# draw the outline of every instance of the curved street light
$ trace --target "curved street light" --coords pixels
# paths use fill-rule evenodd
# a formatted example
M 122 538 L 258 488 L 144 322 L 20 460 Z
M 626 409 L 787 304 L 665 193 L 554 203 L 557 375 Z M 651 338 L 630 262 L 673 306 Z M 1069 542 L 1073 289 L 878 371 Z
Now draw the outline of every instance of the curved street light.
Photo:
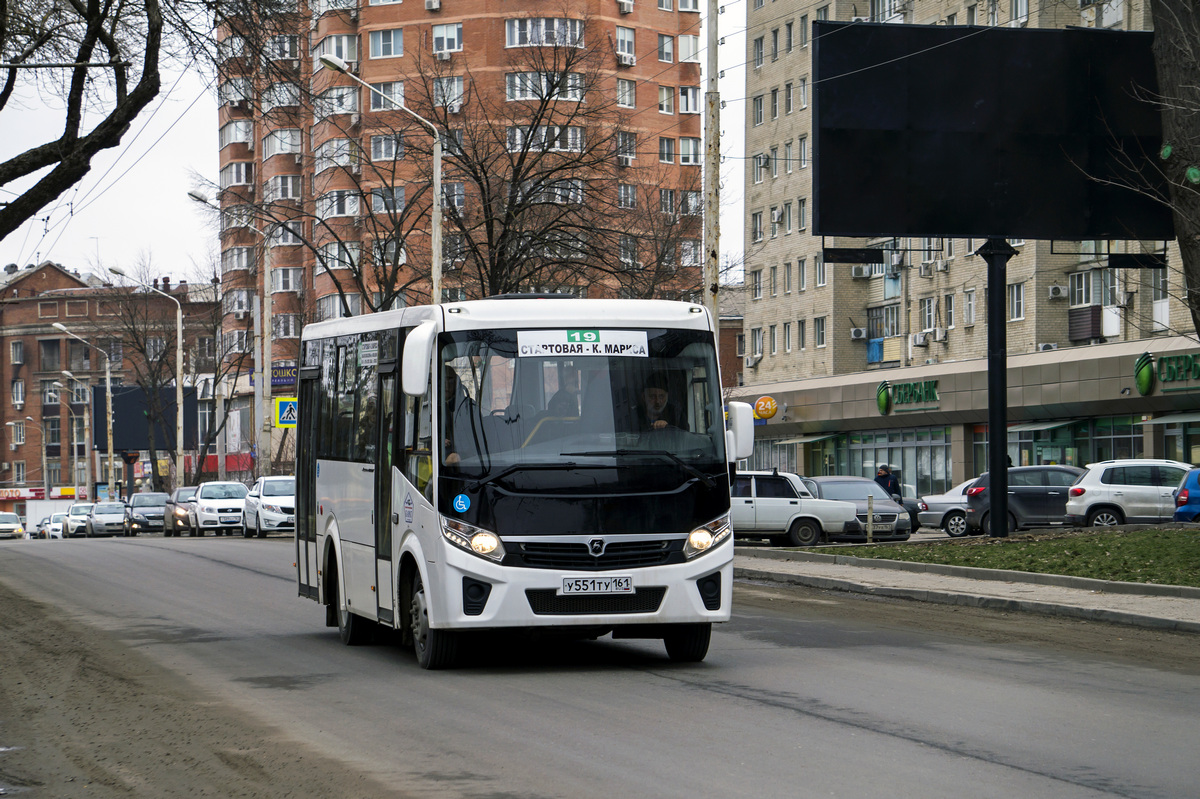
M 61 323 L 56 322 L 51 325 L 61 332 L 79 341 L 90 348 L 105 356 L 105 366 L 107 433 L 108 481 L 108 497 L 111 501 L 115 496 L 115 492 L 113 428 L 113 416 L 111 371 L 112 359 L 108 352 L 74 333 Z M 90 494 L 93 486 L 89 485 L 89 499 L 93 499 Z M 90 469 L 90 454 L 89 456 L 89 471 Z

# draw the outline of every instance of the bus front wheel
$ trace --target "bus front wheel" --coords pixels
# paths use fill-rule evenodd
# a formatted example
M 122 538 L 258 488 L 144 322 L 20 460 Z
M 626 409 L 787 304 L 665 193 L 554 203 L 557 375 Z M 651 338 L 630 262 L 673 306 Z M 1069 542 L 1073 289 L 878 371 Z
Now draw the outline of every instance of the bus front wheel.
M 337 580 L 337 566 L 335 562 L 331 570 L 333 577 L 330 586 L 330 605 L 336 614 L 340 638 L 345 645 L 352 646 L 360 645 L 368 642 L 370 638 L 370 621 L 349 611 L 348 607 L 344 607 L 340 593 L 340 586 Z
M 663 638 L 667 654 L 671 660 L 677 662 L 699 662 L 705 659 L 709 646 L 711 635 L 711 623 L 679 624 L 677 628 Z
M 447 668 L 453 665 L 457 657 L 458 637 L 453 631 L 433 629 L 429 624 L 427 597 L 419 570 L 414 569 L 411 578 L 409 621 L 411 636 L 418 663 L 422 668 L 432 670 Z

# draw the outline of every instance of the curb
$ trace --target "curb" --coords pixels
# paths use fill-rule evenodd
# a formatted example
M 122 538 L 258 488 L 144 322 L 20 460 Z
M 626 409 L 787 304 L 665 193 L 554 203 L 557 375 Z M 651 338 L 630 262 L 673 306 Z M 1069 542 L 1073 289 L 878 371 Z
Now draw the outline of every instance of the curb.
M 902 561 L 784 550 L 749 550 L 735 552 L 739 556 L 769 560 L 826 563 L 866 568 L 885 569 L 972 579 L 1006 582 L 1017 582 L 1120 594 L 1191 599 L 1200 599 L 1200 587 L 1165 585 L 1102 580 L 1059 575 Z
M 1200 633 L 1200 623 L 1154 617 L 1122 612 L 1024 600 L 1015 600 L 946 591 L 869 586 L 847 580 L 763 571 L 735 566 L 734 578 L 759 582 L 795 585 L 950 605 L 1019 612 L 1032 612 L 1046 615 L 1112 623 L 1166 631 Z M 1085 580 L 1090 583 L 1104 583 L 1108 581 Z M 972 571 L 1006 572 L 976 569 Z M 856 561 L 866 559 L 849 558 Z

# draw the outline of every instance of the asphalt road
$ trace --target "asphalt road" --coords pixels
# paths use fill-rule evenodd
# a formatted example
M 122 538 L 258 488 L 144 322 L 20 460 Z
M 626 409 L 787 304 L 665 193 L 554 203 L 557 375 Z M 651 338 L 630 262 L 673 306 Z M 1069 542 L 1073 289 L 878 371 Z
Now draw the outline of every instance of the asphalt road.
M 546 642 L 511 635 L 482 638 L 462 669 L 423 673 L 409 653 L 390 645 L 344 648 L 315 603 L 296 597 L 290 540 L 136 538 L 56 542 L 0 541 L 0 582 L 28 598 L 50 605 L 70 620 L 106 631 L 178 675 L 178 679 L 287 732 L 298 744 L 417 797 L 795 797 L 1191 797 L 1195 792 L 1195 735 L 1200 726 L 1200 665 L 1186 656 L 1196 639 L 1156 637 L 1174 654 L 1164 657 L 1137 640 L 1140 631 L 747 585 L 737 587 L 734 621 L 717 629 L 705 664 L 670 664 L 658 641 Z

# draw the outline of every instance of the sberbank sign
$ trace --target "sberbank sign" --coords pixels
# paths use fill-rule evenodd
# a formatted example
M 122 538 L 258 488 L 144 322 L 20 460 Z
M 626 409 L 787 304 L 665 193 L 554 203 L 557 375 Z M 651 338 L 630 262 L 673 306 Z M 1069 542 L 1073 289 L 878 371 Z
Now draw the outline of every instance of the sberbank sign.
M 880 383 L 877 389 L 877 406 L 880 413 L 885 416 L 894 411 L 898 412 L 929 409 L 936 406 L 940 400 L 937 380 L 919 381 L 893 384 L 885 380 Z M 917 405 L 923 407 L 900 407 Z
M 1140 395 L 1145 396 L 1150 394 L 1154 391 L 1156 383 L 1162 383 L 1161 391 L 1166 392 L 1188 391 L 1200 388 L 1200 354 L 1189 354 L 1160 356 L 1156 358 L 1149 353 L 1144 353 L 1136 360 L 1134 369 L 1135 385 Z

